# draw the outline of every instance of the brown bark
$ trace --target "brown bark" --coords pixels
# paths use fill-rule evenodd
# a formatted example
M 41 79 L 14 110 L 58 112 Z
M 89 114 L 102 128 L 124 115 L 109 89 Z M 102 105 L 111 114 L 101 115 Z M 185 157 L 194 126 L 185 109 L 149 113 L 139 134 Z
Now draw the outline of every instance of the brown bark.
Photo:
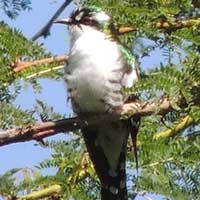
M 73 118 L 64 119 L 56 121 L 43 122 L 32 125 L 28 125 L 21 128 L 16 128 L 12 129 L 4 130 L 0 132 L 0 146 L 14 143 L 27 141 L 34 140 L 42 140 L 43 138 L 51 136 L 57 134 L 57 133 L 73 131 L 98 123 L 102 123 L 105 121 L 113 121 L 122 120 L 131 116 L 145 116 L 153 114 L 153 113 L 160 114 L 166 113 L 173 109 L 170 100 L 166 98 L 164 98 L 158 102 L 151 103 L 135 102 L 124 104 L 124 106 L 114 114 L 104 115 L 99 115 L 82 118 L 75 117 Z

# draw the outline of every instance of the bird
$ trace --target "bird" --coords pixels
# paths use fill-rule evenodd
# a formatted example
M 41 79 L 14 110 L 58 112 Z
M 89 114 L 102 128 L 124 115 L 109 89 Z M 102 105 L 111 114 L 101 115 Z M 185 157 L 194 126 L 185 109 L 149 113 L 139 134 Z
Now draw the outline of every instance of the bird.
M 124 88 L 131 88 L 138 81 L 139 75 L 136 65 L 136 61 L 130 50 L 124 47 L 116 36 L 116 29 L 114 25 L 112 17 L 99 7 L 91 6 L 77 8 L 68 18 L 58 19 L 54 22 L 67 25 L 71 36 L 70 43 L 70 49 L 69 56 L 64 68 L 64 77 L 67 87 L 68 98 L 70 99 L 74 113 L 81 117 L 107 114 L 111 116 L 117 112 L 131 97 L 124 92 Z M 126 157 L 127 141 L 130 134 L 134 144 L 139 126 L 139 119 L 132 118 L 120 121 L 105 121 L 101 123 L 82 128 L 82 132 L 85 143 L 96 172 L 100 181 L 101 187 L 101 200 L 128 200 L 126 180 Z M 137 97 L 132 95 L 132 99 Z

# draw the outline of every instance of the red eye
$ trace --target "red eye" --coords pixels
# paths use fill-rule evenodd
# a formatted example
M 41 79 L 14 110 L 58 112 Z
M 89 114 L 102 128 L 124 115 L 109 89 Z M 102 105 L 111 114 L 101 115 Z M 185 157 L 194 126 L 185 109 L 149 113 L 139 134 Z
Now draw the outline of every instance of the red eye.
M 93 19 L 92 21 L 89 17 L 85 17 L 82 22 L 83 24 L 88 25 L 92 25 L 93 23 Z

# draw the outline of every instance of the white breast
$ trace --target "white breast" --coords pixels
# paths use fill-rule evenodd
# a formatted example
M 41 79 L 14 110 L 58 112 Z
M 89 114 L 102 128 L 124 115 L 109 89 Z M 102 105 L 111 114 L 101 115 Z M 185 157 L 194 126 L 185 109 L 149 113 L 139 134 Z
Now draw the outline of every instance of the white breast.
M 105 34 L 99 31 L 93 29 L 87 26 L 82 26 L 82 29 L 77 28 L 73 28 L 72 33 L 72 45 L 70 54 L 68 62 L 65 69 L 65 78 L 67 85 L 69 94 L 72 99 L 72 104 L 75 111 L 80 112 L 105 112 L 108 107 L 106 106 L 112 106 L 116 107 L 122 105 L 124 100 L 124 96 L 121 92 L 122 86 L 120 81 L 123 77 L 123 65 L 122 60 L 120 57 L 120 53 L 119 48 L 116 42 L 109 40 Z M 136 76 L 134 71 L 134 75 L 132 79 Z

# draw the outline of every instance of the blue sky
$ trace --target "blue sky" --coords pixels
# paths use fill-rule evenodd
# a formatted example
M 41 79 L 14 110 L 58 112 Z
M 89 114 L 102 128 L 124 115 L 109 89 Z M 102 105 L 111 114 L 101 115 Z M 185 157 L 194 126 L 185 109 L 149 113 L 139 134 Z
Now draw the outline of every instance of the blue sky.
M 52 1 L 46 0 L 40 1 L 32 1 L 32 9 L 28 12 L 22 12 L 19 17 L 15 20 L 11 20 L 2 13 L 0 13 L 0 19 L 3 20 L 11 26 L 21 30 L 26 37 L 31 38 L 49 19 L 55 12 L 55 11 L 63 2 L 63 0 Z M 9 145 L 0 148 L 0 157 L 1 163 L 0 170 L 0 174 L 4 173 L 7 170 L 17 167 L 32 167 L 40 161 L 44 159 L 49 157 L 50 152 L 38 146 L 35 146 L 36 142 L 27 142 Z M 64 83 L 61 81 L 51 81 L 42 79 L 40 82 L 43 88 L 43 92 L 40 94 L 35 94 L 31 88 L 32 87 L 26 87 L 16 100 L 15 104 L 20 105 L 23 109 L 27 109 L 32 107 L 35 102 L 35 98 L 43 100 L 53 107 L 57 111 L 63 114 L 67 115 L 71 112 L 70 105 L 66 101 L 67 98 Z M 48 38 L 44 39 L 42 38 L 37 41 L 41 43 L 44 43 L 44 47 L 52 53 L 56 55 L 62 54 L 68 52 L 69 43 L 69 39 L 67 31 L 65 26 L 54 25 L 51 30 L 51 34 Z M 157 57 L 160 55 L 156 52 L 152 54 L 151 60 L 149 57 L 143 59 L 142 65 L 144 69 L 148 67 L 159 63 Z M 63 13 L 61 16 L 68 16 L 74 7 L 71 3 Z M 60 137 L 64 138 L 67 136 L 56 136 L 56 138 Z M 137 198 L 138 200 L 141 198 Z

